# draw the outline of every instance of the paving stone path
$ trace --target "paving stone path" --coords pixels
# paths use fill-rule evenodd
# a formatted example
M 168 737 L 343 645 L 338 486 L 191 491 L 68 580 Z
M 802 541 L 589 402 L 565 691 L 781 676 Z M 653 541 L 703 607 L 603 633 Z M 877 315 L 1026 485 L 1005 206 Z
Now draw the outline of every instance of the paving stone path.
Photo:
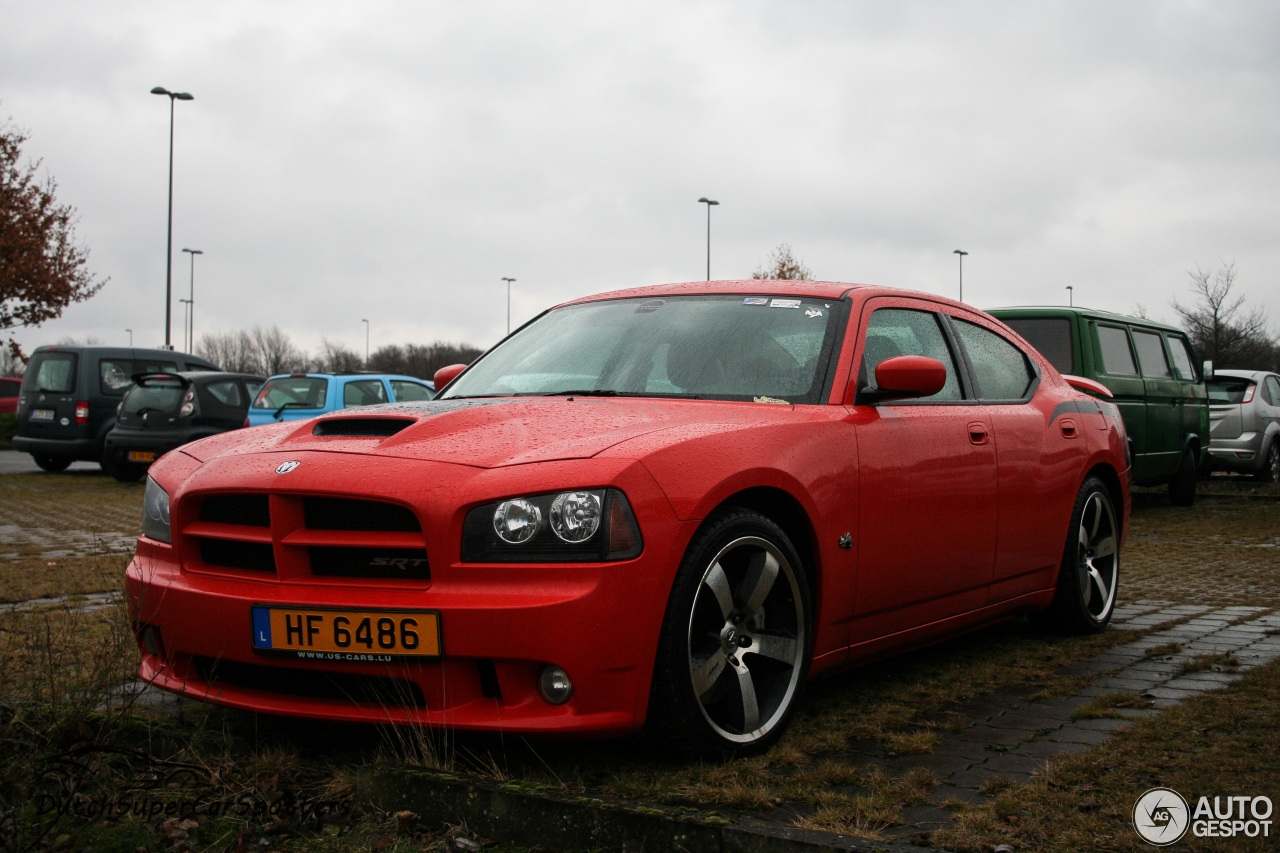
M 1248 670 L 1280 657 L 1280 611 L 1250 606 L 1211 607 L 1146 600 L 1118 607 L 1112 623 L 1118 627 L 1148 631 L 1141 638 L 1112 648 L 1094 658 L 1061 668 L 1056 674 L 1065 677 L 1097 674 L 1094 681 L 1072 697 L 1034 701 L 1012 695 L 984 695 L 957 710 L 970 721 L 965 729 L 949 735 L 927 755 L 889 756 L 870 748 L 865 763 L 879 765 L 894 774 L 921 767 L 932 769 L 938 780 L 932 804 L 903 809 L 904 825 L 884 831 L 886 837 L 909 838 L 949 824 L 952 813 L 939 806 L 952 798 L 977 804 L 987 800 L 979 789 L 994 777 L 1025 783 L 1055 755 L 1087 751 L 1133 723 L 1125 719 L 1072 719 L 1074 711 L 1105 695 L 1130 691 L 1151 702 L 1151 707 L 1123 709 L 1127 717 L 1150 716 L 1188 697 L 1224 686 Z M 1239 664 L 1184 672 L 1187 663 L 1200 656 L 1230 654 Z M 1167 646 L 1167 653 L 1150 654 Z

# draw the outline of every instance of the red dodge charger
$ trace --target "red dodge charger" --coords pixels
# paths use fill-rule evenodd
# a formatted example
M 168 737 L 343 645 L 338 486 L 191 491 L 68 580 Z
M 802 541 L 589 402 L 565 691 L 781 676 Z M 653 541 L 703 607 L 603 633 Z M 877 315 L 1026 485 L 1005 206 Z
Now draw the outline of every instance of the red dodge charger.
M 128 601 L 142 655 L 141 677 L 172 691 L 226 705 L 280 714 L 527 733 L 622 734 L 650 723 L 707 756 L 759 753 L 781 737 L 809 676 L 938 640 L 994 621 L 1039 611 L 1067 632 L 1101 631 L 1113 612 L 1129 505 L 1127 440 L 1119 414 L 1096 383 L 1062 375 L 999 320 L 943 297 L 863 285 L 752 280 L 637 288 L 581 299 L 546 311 L 472 364 L 441 369 L 436 400 L 390 404 L 217 436 L 178 448 L 150 468 L 142 534 L 127 574 Z

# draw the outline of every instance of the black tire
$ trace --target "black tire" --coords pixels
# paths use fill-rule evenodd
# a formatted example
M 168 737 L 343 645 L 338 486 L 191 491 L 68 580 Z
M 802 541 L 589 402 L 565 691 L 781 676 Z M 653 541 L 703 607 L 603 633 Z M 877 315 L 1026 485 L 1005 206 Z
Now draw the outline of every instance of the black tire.
M 1263 466 L 1255 475 L 1256 479 L 1269 483 L 1280 483 L 1280 438 L 1273 438 L 1268 447 L 1263 458 Z
M 794 711 L 808 670 L 812 639 L 809 583 L 797 552 L 784 531 L 769 518 L 748 509 L 729 509 L 712 517 L 691 543 L 674 582 L 660 636 L 649 709 L 649 720 L 698 755 L 716 759 L 762 753 L 782 736 Z
M 68 457 L 56 456 L 40 453 L 33 453 L 31 454 L 36 465 L 44 471 L 52 473 L 60 472 L 66 470 L 70 465 L 72 460 Z
M 1176 506 L 1189 507 L 1193 505 L 1196 497 L 1197 471 L 1195 455 L 1192 449 L 1188 448 L 1183 452 L 1176 475 L 1169 483 L 1169 495 L 1171 503 Z
M 109 464 L 104 461 L 103 466 L 112 477 L 119 482 L 130 483 L 137 482 L 146 472 L 148 466 L 121 462 L 113 462 Z
M 1111 619 L 1117 595 L 1120 559 L 1120 531 L 1111 493 L 1099 478 L 1090 475 L 1081 487 L 1074 505 L 1059 574 L 1056 593 L 1047 613 L 1055 626 L 1066 633 L 1077 634 L 1095 633 L 1104 629 Z

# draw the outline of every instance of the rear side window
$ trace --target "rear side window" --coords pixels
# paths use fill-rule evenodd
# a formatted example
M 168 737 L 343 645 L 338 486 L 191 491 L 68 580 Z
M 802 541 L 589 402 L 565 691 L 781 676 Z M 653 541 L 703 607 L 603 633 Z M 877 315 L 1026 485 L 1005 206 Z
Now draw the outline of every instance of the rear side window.
M 388 402 L 387 395 L 381 380 L 371 379 L 373 380 L 358 380 L 349 382 L 344 386 L 343 397 L 343 404 L 344 408 L 372 405 Z
M 22 385 L 24 392 L 30 393 L 37 392 L 46 393 L 69 394 L 75 390 L 75 380 L 78 361 L 78 356 L 74 353 L 37 353 L 32 357 L 32 361 L 25 373 Z
M 1188 344 L 1183 338 L 1170 335 L 1167 339 L 1175 370 L 1181 379 L 1194 381 L 1198 378 L 1195 371 L 1192 358 Z
M 316 409 L 322 408 L 325 404 L 327 394 L 328 380 L 321 377 L 299 376 L 288 376 L 269 380 L 259 392 L 252 405 L 252 409 L 262 409 L 275 410 L 283 408 Z
M 1096 328 L 1101 351 L 1104 373 L 1114 376 L 1138 376 L 1138 371 L 1129 342 L 1127 331 L 1121 327 L 1098 325 Z
M 434 395 L 430 388 L 424 384 L 402 380 L 390 380 L 391 387 L 397 401 L 414 401 L 431 400 Z
M 1035 378 L 1035 374 L 1025 354 L 1015 345 L 1001 336 L 979 325 L 953 318 L 953 326 L 963 345 L 977 381 L 979 398 L 985 400 L 1019 400 L 1026 397 Z
M 1134 330 L 1133 336 L 1143 376 L 1149 378 L 1172 378 L 1172 373 L 1165 352 L 1161 336 L 1157 333 L 1146 332 Z
M 240 384 L 234 380 L 226 380 L 209 383 L 206 387 L 207 393 L 220 403 L 233 408 L 244 408 L 246 404 Z
M 1280 406 L 1280 381 L 1274 376 L 1268 376 L 1264 384 L 1266 401 L 1269 405 L 1276 406 Z
M 1061 373 L 1075 374 L 1076 370 L 1073 353 L 1071 329 L 1071 322 L 1066 318 L 1011 318 L 1003 321 L 1034 347 Z
M 875 310 L 869 322 L 864 350 L 860 388 L 874 384 L 875 368 L 881 362 L 889 358 L 904 355 L 926 356 L 940 361 L 947 369 L 946 385 L 936 395 L 917 399 L 933 401 L 942 400 L 961 400 L 962 393 L 957 377 L 954 360 L 934 314 L 924 311 L 890 308 Z

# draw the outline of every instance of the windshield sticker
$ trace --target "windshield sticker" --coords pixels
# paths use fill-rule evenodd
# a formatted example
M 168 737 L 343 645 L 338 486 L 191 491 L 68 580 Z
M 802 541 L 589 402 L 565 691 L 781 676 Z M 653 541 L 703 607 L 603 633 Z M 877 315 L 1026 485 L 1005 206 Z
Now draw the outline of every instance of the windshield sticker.
M 760 297 L 748 297 L 743 300 L 743 305 L 768 305 L 768 299 Z
M 797 309 L 801 307 L 801 299 L 786 299 L 774 298 L 770 303 L 770 307 L 777 308 Z
M 783 400 L 766 396 L 758 396 L 753 398 L 755 403 L 762 403 L 786 405 L 791 405 L 788 401 Z
M 659 299 L 655 300 L 650 300 L 643 303 L 636 308 L 636 313 L 651 313 L 659 310 L 664 307 L 666 301 Z
M 825 316 L 822 309 L 814 308 L 808 308 L 805 313 L 807 317 L 812 318 Z

